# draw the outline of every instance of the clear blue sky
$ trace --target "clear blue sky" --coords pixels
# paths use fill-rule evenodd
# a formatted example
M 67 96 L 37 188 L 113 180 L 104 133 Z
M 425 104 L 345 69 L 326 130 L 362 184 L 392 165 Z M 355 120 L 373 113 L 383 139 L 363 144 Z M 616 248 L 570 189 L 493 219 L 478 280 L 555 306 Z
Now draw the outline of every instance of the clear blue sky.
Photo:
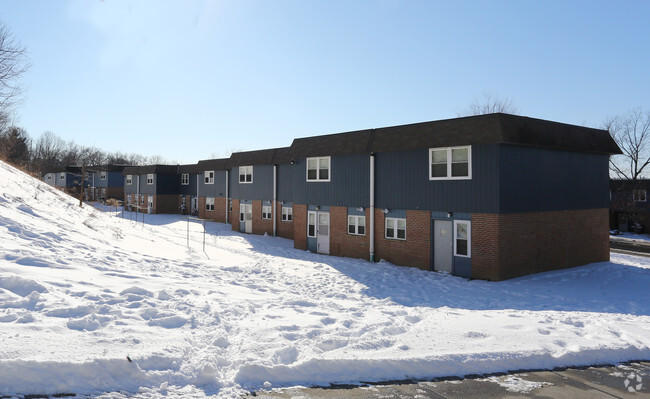
M 650 108 L 650 1 L 419 1 L 389 0 L 367 1 L 315 1 L 85 0 L 71 1 L 31 0 L 0 0 L 0 18 L 28 50 L 33 66 L 23 79 L 27 89 L 25 101 L 18 109 L 19 123 L 33 138 L 48 130 L 67 140 L 104 149 L 161 156 L 175 162 L 190 163 L 233 150 L 251 150 L 291 145 L 292 138 L 449 118 L 488 92 L 513 101 L 523 115 L 582 125 L 599 126 L 604 119 L 636 107 Z

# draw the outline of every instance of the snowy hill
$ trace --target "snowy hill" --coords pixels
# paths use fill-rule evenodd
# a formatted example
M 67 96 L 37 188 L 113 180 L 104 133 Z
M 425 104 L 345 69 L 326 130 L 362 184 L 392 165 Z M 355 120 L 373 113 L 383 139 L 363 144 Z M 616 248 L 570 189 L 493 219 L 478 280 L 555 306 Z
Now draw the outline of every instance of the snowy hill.
M 291 240 L 234 233 L 227 224 L 207 223 L 206 252 L 202 252 L 202 225 L 190 223 L 190 248 L 186 247 L 188 223 L 176 215 L 146 215 L 144 225 L 112 212 L 78 207 L 77 201 L 0 162 L 0 395 L 70 392 L 80 394 L 110 393 L 110 397 L 177 395 L 235 397 L 247 390 L 274 387 L 473 374 L 520 369 L 609 363 L 637 359 L 650 359 L 650 259 L 615 255 L 613 261 L 496 283 L 475 281 L 386 264 L 317 255 L 293 249 Z

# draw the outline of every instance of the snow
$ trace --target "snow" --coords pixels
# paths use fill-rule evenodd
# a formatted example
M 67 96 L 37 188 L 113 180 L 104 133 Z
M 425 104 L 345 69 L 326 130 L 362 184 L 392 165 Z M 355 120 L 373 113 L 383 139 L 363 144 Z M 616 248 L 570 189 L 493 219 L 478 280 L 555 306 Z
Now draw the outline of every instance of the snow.
M 650 358 L 650 259 L 613 253 L 611 261 L 500 282 L 472 281 L 449 275 L 367 261 L 325 256 L 294 249 L 291 240 L 232 232 L 229 225 L 207 222 L 206 248 L 203 252 L 203 225 L 175 215 L 146 215 L 144 224 L 109 208 L 78 207 L 79 202 L 0 162 L 0 395 L 72 393 L 108 398 L 203 397 L 236 397 L 250 390 L 287 387 L 450 376 L 609 363 Z M 526 390 L 514 379 L 500 381 Z

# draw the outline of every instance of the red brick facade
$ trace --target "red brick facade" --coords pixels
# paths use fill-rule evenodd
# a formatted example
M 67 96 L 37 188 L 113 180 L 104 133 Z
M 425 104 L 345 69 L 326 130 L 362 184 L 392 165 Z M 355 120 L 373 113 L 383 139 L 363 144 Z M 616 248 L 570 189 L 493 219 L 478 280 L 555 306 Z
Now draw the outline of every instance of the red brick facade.
M 210 211 L 206 210 L 206 197 L 199 197 L 198 212 L 198 216 L 202 219 L 206 219 L 217 222 L 222 223 L 226 223 L 226 201 L 227 201 L 225 197 L 214 197 L 214 210 Z
M 164 195 L 157 194 L 153 196 L 154 200 L 153 205 L 153 213 L 162 213 L 167 214 L 178 213 L 178 195 L 174 194 Z M 145 196 L 145 202 L 144 206 L 148 206 L 148 199 L 146 194 Z
M 240 231 L 239 213 L 240 203 L 239 199 L 234 199 L 233 197 L 232 202 L 232 207 L 229 218 L 232 228 L 233 231 Z
M 389 239 L 385 237 L 385 214 L 379 209 L 375 209 L 375 260 L 384 259 L 397 265 L 412 266 L 425 270 L 431 270 L 430 264 L 431 244 L 430 240 L 431 234 L 431 213 L 428 211 L 406 211 L 406 240 Z
M 364 236 L 348 234 L 348 216 L 347 207 L 332 206 L 329 211 L 330 215 L 330 255 L 342 256 L 360 259 L 369 259 L 369 211 L 367 208 L 365 212 L 366 219 L 365 232 Z M 306 231 L 302 234 L 306 235 Z
M 282 221 L 282 204 L 276 200 L 275 213 L 277 220 L 277 224 L 276 235 L 283 238 L 294 239 L 294 221 Z
M 307 248 L 307 205 L 299 205 L 293 204 L 293 216 L 294 238 L 294 248 L 306 250 Z
M 608 209 L 581 210 L 511 214 L 472 214 L 472 277 L 480 279 L 501 280 L 534 273 L 577 266 L 589 263 L 609 260 L 608 217 Z
M 262 235 L 266 233 L 271 236 L 273 235 L 273 226 L 272 219 L 262 219 L 262 207 L 263 201 L 257 200 L 252 200 L 252 233 Z

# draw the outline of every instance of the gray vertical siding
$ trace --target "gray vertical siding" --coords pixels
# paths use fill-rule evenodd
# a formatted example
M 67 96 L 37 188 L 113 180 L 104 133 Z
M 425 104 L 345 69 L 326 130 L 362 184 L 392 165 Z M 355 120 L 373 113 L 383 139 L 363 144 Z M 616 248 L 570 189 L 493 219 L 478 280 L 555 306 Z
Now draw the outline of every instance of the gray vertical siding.
M 273 165 L 253 165 L 253 183 L 239 183 L 239 166 L 233 166 L 230 172 L 230 186 L 231 190 L 229 194 L 231 198 L 254 200 L 268 200 L 272 199 L 273 193 Z
M 501 200 L 500 213 L 533 212 L 578 209 L 608 208 L 609 204 L 608 155 L 573 152 L 507 145 L 500 145 L 499 157 L 500 171 L 500 194 Z
M 294 200 L 294 165 L 288 164 L 282 164 L 277 166 L 277 200 L 292 203 Z
M 376 207 L 392 209 L 426 210 L 450 212 L 481 212 L 496 213 L 499 207 L 498 153 L 498 144 L 488 144 L 471 146 L 472 160 L 472 178 L 468 180 L 429 180 L 429 149 L 375 154 L 375 179 Z
M 213 184 L 205 184 L 205 171 L 199 171 L 199 195 L 202 197 L 225 197 L 226 193 L 226 182 L 225 171 L 221 170 L 214 170 L 215 175 Z M 196 177 L 194 174 L 194 180 Z M 193 192 L 195 195 L 196 191 Z M 196 184 L 194 182 L 194 187 Z
M 186 195 L 196 195 L 197 179 L 197 173 L 188 173 L 189 177 L 189 185 L 181 185 L 181 178 L 182 172 L 177 175 L 178 182 L 179 194 Z M 200 176 L 202 179 L 202 171 Z
M 369 207 L 369 155 L 365 154 L 338 156 L 331 156 L 330 182 L 306 182 L 306 158 L 296 159 L 293 168 L 294 194 L 294 203 L 338 206 Z

